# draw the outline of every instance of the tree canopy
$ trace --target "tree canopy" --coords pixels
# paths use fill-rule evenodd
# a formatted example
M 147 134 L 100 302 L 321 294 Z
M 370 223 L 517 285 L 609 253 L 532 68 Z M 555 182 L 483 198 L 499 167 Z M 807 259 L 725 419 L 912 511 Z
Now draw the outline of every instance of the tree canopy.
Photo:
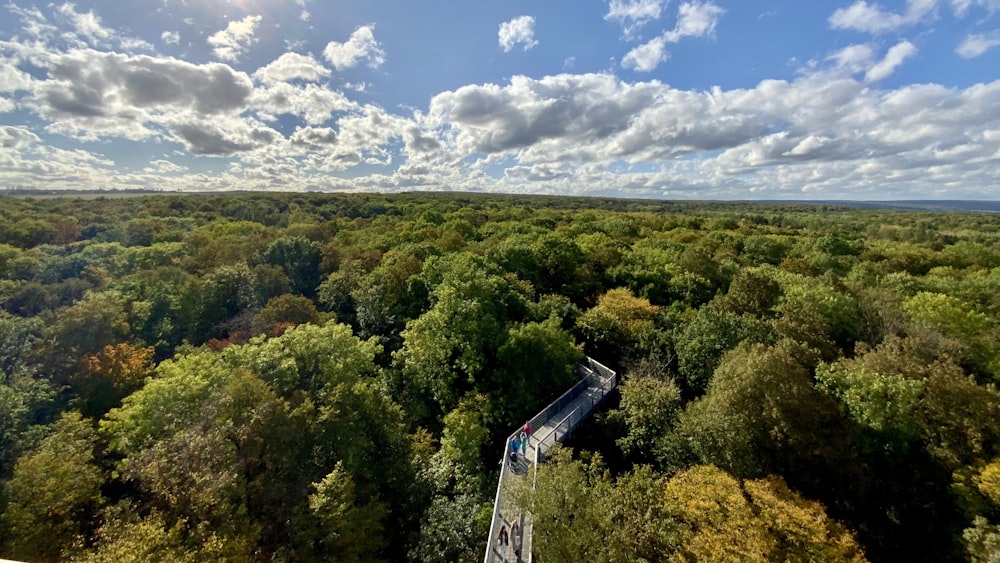
M 521 496 L 534 505 L 535 554 L 541 561 L 746 560 L 996 561 L 1000 546 L 1000 215 L 923 212 L 817 204 L 715 203 L 450 193 L 364 194 L 287 194 L 0 197 L 0 556 L 35 561 L 481 561 L 505 437 L 576 382 L 576 364 L 585 353 L 619 371 L 621 385 L 538 473 L 537 489 Z

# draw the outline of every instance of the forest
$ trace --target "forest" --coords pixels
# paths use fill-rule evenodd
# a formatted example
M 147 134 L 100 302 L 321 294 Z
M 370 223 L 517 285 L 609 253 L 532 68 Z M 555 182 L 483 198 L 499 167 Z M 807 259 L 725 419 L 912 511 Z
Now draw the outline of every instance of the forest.
M 0 558 L 34 561 L 482 561 L 505 436 L 575 382 L 575 363 L 586 354 L 620 372 L 619 390 L 539 470 L 536 489 L 521 492 L 534 508 L 534 552 L 539 561 L 1000 561 L 1000 218 L 1000 214 L 847 208 L 831 204 L 717 203 L 477 194 L 259 194 L 0 197 Z

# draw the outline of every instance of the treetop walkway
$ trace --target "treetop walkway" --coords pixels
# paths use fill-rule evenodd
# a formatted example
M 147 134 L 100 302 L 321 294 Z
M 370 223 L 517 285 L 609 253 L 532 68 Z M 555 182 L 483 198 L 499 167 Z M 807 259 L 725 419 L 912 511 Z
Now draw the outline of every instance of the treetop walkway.
M 518 506 L 512 497 L 518 479 L 535 478 L 538 463 L 544 460 L 545 453 L 555 444 L 564 440 L 607 395 L 617 385 L 617 373 L 587 356 L 576 367 L 581 380 L 530 420 L 531 436 L 524 456 L 517 455 L 517 461 L 512 461 L 509 456 L 512 440 L 521 433 L 521 426 L 505 440 L 497 489 L 484 563 L 532 561 L 531 541 L 533 525 L 530 513 L 525 507 Z M 506 543 L 500 542 L 501 534 L 505 537 Z

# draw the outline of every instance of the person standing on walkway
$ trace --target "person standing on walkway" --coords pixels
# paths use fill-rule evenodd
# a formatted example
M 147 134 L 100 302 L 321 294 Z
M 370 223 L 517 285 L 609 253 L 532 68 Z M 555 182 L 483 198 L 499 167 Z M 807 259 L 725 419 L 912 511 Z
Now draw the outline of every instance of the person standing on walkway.
M 521 446 L 519 439 L 515 436 L 511 441 L 511 461 L 516 463 L 517 459 L 517 453 Z
M 500 546 L 505 546 L 509 545 L 509 538 L 507 530 L 505 525 L 502 525 L 499 533 L 498 540 Z
M 525 434 L 526 438 L 530 440 L 531 433 L 532 429 L 531 428 L 530 421 L 529 421 L 527 422 L 526 422 L 523 428 L 523 433 Z
M 522 456 L 526 456 L 526 449 L 528 440 L 525 432 L 523 430 L 519 435 L 518 439 Z

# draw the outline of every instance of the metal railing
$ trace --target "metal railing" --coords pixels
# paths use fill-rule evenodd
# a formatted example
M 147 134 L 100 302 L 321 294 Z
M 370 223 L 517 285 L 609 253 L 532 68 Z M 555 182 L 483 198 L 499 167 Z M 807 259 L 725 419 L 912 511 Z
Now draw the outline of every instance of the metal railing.
M 543 460 L 545 451 L 568 436 L 579 424 L 607 395 L 617 385 L 617 373 L 589 357 L 585 357 L 576 367 L 581 378 L 578 382 L 529 421 L 531 428 L 541 430 L 554 418 L 586 392 L 589 400 L 578 406 L 569 413 L 562 416 L 556 426 L 541 433 L 533 433 L 530 441 L 534 442 L 533 449 L 533 485 L 539 461 Z M 499 557 L 503 562 L 507 560 L 509 546 L 498 546 L 498 538 L 500 526 L 505 526 L 512 541 L 514 536 L 509 532 L 514 521 L 523 520 L 520 508 L 515 509 L 516 514 L 512 514 L 511 521 L 505 518 L 503 512 L 503 492 L 511 467 L 508 454 L 511 450 L 511 442 L 520 432 L 522 428 L 518 428 L 504 441 L 504 450 L 500 463 L 500 472 L 484 563 L 489 563 Z M 519 526 L 523 539 L 525 535 L 523 521 Z M 530 533 L 527 541 L 530 547 Z M 531 561 L 531 553 L 526 555 Z

